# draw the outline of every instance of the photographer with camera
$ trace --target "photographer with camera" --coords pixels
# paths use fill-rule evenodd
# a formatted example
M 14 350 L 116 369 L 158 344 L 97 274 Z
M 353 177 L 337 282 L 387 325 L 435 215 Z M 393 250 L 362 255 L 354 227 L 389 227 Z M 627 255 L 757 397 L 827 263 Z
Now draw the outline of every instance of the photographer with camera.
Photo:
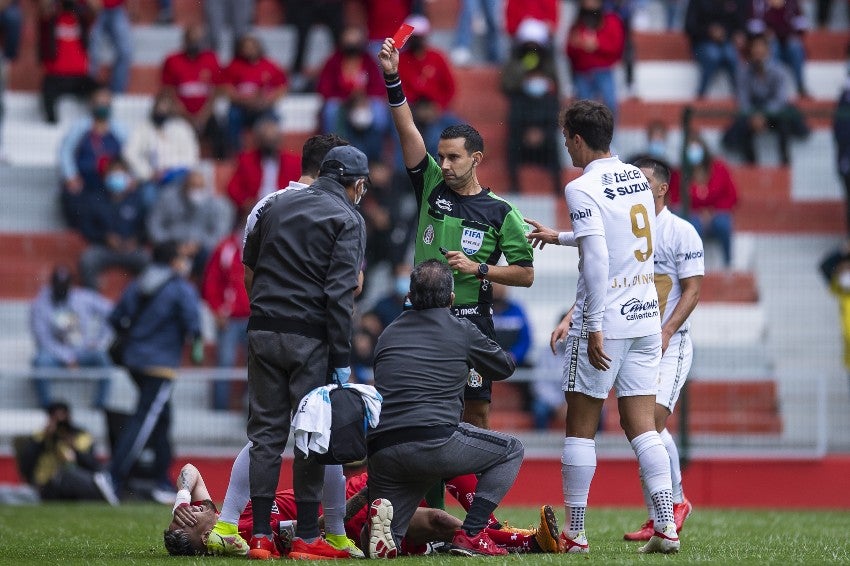
M 116 506 L 118 501 L 108 477 L 102 472 L 93 450 L 94 439 L 90 433 L 72 424 L 69 406 L 63 402 L 53 402 L 47 409 L 48 421 L 45 427 L 24 442 L 18 453 L 20 470 L 28 483 L 37 489 L 43 500 L 104 500 Z

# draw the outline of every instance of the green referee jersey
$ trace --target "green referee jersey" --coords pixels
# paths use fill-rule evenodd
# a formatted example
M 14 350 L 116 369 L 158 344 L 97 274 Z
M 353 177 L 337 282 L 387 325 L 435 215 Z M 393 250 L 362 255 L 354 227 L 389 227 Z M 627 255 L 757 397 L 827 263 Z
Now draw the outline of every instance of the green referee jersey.
M 446 261 L 440 250 L 440 246 L 452 251 L 460 250 L 477 263 L 497 264 L 503 254 L 509 265 L 533 266 L 533 251 L 526 237 L 530 227 L 524 222 L 522 214 L 510 203 L 486 188 L 477 194 L 468 196 L 459 195 L 444 182 L 440 166 L 429 154 L 419 164 L 408 171 L 416 196 L 419 209 L 418 226 L 415 243 L 415 264 L 430 259 Z M 492 304 L 492 286 L 484 283 L 475 276 L 455 271 L 454 279 L 455 305 L 480 304 Z

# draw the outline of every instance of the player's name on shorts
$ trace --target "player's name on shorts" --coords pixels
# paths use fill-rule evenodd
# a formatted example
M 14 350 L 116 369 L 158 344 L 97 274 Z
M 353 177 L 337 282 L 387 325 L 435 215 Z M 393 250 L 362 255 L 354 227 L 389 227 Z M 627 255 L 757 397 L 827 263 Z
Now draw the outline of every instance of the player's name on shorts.
M 628 320 L 640 320 L 659 316 L 659 304 L 657 298 L 650 301 L 642 302 L 636 298 L 631 298 L 625 303 L 621 305 L 620 313 Z
M 653 284 L 655 280 L 655 273 L 644 274 L 636 275 L 630 280 L 626 277 L 612 279 L 612 283 L 611 288 L 624 288 L 642 285 Z

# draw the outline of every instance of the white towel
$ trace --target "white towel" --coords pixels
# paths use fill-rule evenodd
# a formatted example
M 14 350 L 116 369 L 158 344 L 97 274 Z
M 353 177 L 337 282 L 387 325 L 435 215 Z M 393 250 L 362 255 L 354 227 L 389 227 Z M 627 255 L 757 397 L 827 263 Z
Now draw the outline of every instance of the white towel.
M 311 390 L 302 400 L 292 419 L 292 426 L 294 434 L 296 448 L 307 455 L 309 451 L 319 454 L 325 454 L 328 450 L 330 439 L 332 414 L 330 399 L 330 392 L 340 386 L 336 384 L 331 384 Z M 360 394 L 365 404 L 368 424 L 371 428 L 375 428 L 379 423 L 382 397 L 373 386 L 347 383 L 341 387 L 354 389 Z

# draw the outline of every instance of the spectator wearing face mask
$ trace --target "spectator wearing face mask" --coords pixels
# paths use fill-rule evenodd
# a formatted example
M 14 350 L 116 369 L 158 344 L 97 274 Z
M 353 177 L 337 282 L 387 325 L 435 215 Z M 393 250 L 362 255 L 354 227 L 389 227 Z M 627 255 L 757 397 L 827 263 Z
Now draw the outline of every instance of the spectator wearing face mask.
M 830 291 L 834 294 L 838 301 L 844 348 L 844 366 L 850 378 L 850 241 L 845 241 L 839 248 L 830 252 L 822 261 L 820 265 L 820 271 L 829 287 Z
M 171 91 L 176 98 L 177 113 L 190 122 L 200 139 L 209 143 L 214 157 L 221 158 L 225 156 L 225 141 L 221 126 L 214 112 L 216 94 L 223 80 L 223 72 L 215 52 L 207 47 L 205 28 L 200 24 L 193 24 L 185 27 L 182 50 L 169 55 L 164 61 L 161 74 L 161 83 L 164 90 Z
M 810 134 L 802 113 L 791 103 L 791 77 L 782 64 L 771 58 L 768 40 L 763 34 L 749 37 L 747 45 L 747 62 L 740 67 L 737 82 L 737 115 L 723 135 L 723 146 L 728 150 L 741 152 L 746 162 L 754 165 L 758 163 L 755 142 L 756 135 L 767 133 L 776 135 L 782 165 L 790 165 L 789 143 L 792 137 L 805 138 Z
M 689 204 L 687 211 L 687 218 L 694 226 L 702 239 L 713 238 L 719 241 L 722 251 L 724 268 L 730 269 L 732 256 L 733 211 L 737 203 L 737 189 L 728 166 L 709 151 L 705 142 L 698 134 L 691 133 L 686 140 L 686 166 L 690 168 L 690 184 L 688 188 Z M 673 208 L 681 207 L 681 173 L 675 170 L 670 179 L 669 202 Z
M 259 118 L 275 114 L 275 106 L 287 91 L 287 77 L 283 70 L 264 54 L 264 48 L 257 37 L 250 35 L 245 35 L 237 39 L 234 58 L 224 71 L 223 88 L 230 102 L 227 133 L 230 151 L 238 151 L 242 146 L 242 132 L 252 128 Z
M 98 86 L 96 82 L 89 74 L 89 61 L 87 52 L 91 27 L 95 19 L 94 0 L 41 0 L 38 4 L 38 55 L 44 72 L 41 86 L 42 106 L 45 118 L 50 124 L 57 123 L 56 105 L 59 98 L 64 95 L 73 95 L 79 98 L 88 97 Z
M 671 163 L 670 154 L 673 149 L 669 143 L 667 126 L 662 120 L 651 120 L 647 123 L 646 130 L 646 144 L 642 150 L 631 156 L 628 160 L 629 163 L 633 163 L 642 158 L 646 157 L 658 160 L 667 163 Z
M 163 90 L 155 97 L 149 120 L 140 124 L 135 127 L 124 148 L 123 155 L 139 184 L 139 188 L 146 206 L 151 207 L 154 203 L 161 188 L 182 182 L 188 172 L 199 163 L 199 145 L 194 130 L 186 120 L 179 116 L 175 99 L 171 91 Z
M 148 256 L 145 247 L 145 206 L 126 163 L 119 158 L 114 158 L 107 167 L 104 182 L 105 190 L 109 196 L 107 200 L 98 203 L 94 208 L 89 229 L 88 246 L 80 257 L 79 270 L 83 286 L 93 289 L 99 289 L 98 279 L 103 270 L 116 267 L 128 270 L 134 274 L 140 272 L 148 262 Z
M 264 116 L 254 124 L 254 148 L 245 150 L 238 155 L 236 168 L 227 186 L 227 193 L 236 210 L 250 210 L 255 203 L 267 195 L 287 186 L 289 181 L 299 179 L 301 172 L 301 159 L 299 154 L 283 149 L 283 134 L 277 120 L 272 116 Z
M 510 181 L 510 191 L 515 192 L 520 191 L 519 167 L 523 164 L 533 164 L 548 170 L 552 183 L 552 190 L 559 195 L 563 188 L 560 177 L 561 169 L 558 151 L 558 133 L 551 117 L 557 114 L 559 105 L 559 90 L 551 46 L 550 28 L 544 22 L 528 18 L 520 24 L 516 34 L 515 44 L 502 73 L 502 89 L 509 99 L 508 128 L 508 142 L 506 156 Z
M 90 116 L 80 118 L 72 124 L 60 143 L 58 157 L 61 182 L 60 201 L 64 218 L 70 227 L 79 231 L 85 239 L 91 240 L 95 238 L 91 231 L 92 216 L 100 205 L 108 200 L 108 194 L 105 189 L 104 176 L 107 165 L 114 159 L 121 156 L 122 149 L 127 137 L 127 131 L 123 125 L 112 118 L 112 96 L 109 90 L 100 87 L 92 94 L 89 105 L 90 109 Z
M 192 276 L 197 276 L 201 274 L 212 251 L 220 240 L 228 233 L 233 223 L 234 211 L 233 207 L 226 198 L 215 194 L 202 171 L 192 170 L 180 185 L 170 187 L 161 194 L 147 218 L 148 237 L 154 245 L 172 240 L 182 242 L 182 251 L 193 258 Z
M 52 272 L 49 284 L 42 287 L 31 306 L 30 319 L 31 330 L 35 342 L 36 352 L 32 363 L 35 368 L 54 368 L 107 367 L 112 364 L 106 352 L 111 336 L 107 320 L 112 308 L 111 301 L 98 293 L 74 285 L 72 272 L 67 265 L 57 265 Z M 47 408 L 53 400 L 50 391 L 50 379 L 35 376 L 33 380 L 40 407 Z M 108 379 L 99 379 L 92 405 L 96 408 L 103 408 L 108 395 L 110 383 Z
M 122 431 L 112 455 L 110 474 L 115 492 L 120 495 L 132 469 L 148 441 L 152 439 L 156 488 L 152 494 L 155 500 L 173 502 L 175 495 L 169 475 L 172 458 L 170 439 L 171 410 L 170 405 L 171 394 L 185 344 L 193 340 L 192 360 L 197 363 L 201 361 L 203 352 L 200 337 L 199 311 L 200 307 L 197 291 L 186 279 L 190 270 L 192 259 L 182 251 L 180 242 L 171 241 L 154 245 L 151 264 L 125 289 L 110 317 L 110 322 L 115 329 L 128 328 L 122 363 L 128 370 L 138 390 L 138 399 L 135 411 Z
M 622 21 L 615 13 L 604 11 L 602 0 L 580 0 L 578 15 L 568 34 L 566 52 L 571 67 L 576 99 L 592 99 L 603 103 L 613 112 L 616 121 L 618 104 L 613 69 L 620 62 L 624 51 L 625 33 Z
M 365 32 L 361 27 L 351 26 L 343 30 L 338 47 L 325 64 L 319 76 L 316 91 L 323 97 L 324 103 L 321 112 L 321 125 L 323 133 L 336 133 L 364 152 L 370 161 L 382 159 L 383 146 L 389 127 L 389 115 L 384 102 L 385 88 L 382 74 L 373 58 L 368 55 Z

